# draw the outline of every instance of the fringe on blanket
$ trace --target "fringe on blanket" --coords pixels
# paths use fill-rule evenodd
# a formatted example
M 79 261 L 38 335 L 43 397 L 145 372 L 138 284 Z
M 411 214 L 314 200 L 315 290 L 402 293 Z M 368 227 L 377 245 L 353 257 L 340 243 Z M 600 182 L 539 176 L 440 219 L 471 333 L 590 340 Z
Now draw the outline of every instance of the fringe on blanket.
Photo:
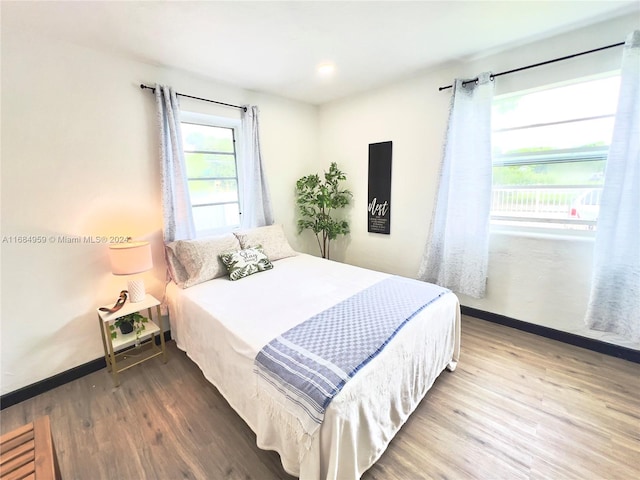
M 261 377 L 256 375 L 258 383 L 255 396 L 255 400 L 259 403 L 262 414 L 266 414 L 270 422 L 281 427 L 284 431 L 287 441 L 293 439 L 301 448 L 298 449 L 298 460 L 301 464 L 307 452 L 311 449 L 314 434 L 317 433 L 319 426 L 311 433 L 306 432 L 304 427 L 296 417 L 286 413 L 281 401 L 277 400 L 282 397 L 269 392 L 273 387 Z

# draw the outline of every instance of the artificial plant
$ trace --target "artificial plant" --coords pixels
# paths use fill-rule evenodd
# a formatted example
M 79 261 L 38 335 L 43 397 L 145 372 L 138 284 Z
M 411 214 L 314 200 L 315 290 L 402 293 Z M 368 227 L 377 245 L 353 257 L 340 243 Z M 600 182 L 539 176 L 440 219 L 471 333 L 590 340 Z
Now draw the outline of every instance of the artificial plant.
M 349 233 L 349 226 L 347 221 L 343 219 L 336 219 L 331 216 L 334 210 L 342 208 L 348 205 L 352 196 L 350 191 L 341 187 L 340 183 L 346 180 L 346 175 L 337 166 L 337 162 L 332 162 L 328 172 L 324 172 L 324 181 L 317 174 L 307 175 L 296 181 L 296 202 L 300 218 L 298 222 L 298 233 L 310 228 L 314 233 L 320 249 L 321 256 L 328 259 L 330 255 L 330 241 L 336 239 L 338 235 L 344 235 Z
M 136 340 L 138 339 L 145 328 L 144 324 L 148 322 L 148 319 L 139 313 L 136 312 L 119 317 L 109 327 L 111 332 L 111 336 L 113 339 L 117 338 L 117 328 L 120 328 L 122 333 L 129 333 L 135 330 L 136 336 Z M 131 324 L 131 329 L 126 328 L 122 328 L 123 324 Z

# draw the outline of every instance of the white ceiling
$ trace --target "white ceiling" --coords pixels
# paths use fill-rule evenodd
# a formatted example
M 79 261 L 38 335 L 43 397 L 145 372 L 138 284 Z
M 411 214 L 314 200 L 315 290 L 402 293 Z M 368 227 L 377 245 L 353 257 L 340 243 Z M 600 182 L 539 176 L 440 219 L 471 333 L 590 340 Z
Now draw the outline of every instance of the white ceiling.
M 257 90 L 316 104 L 357 93 L 451 61 L 462 60 L 523 44 L 623 14 L 640 11 L 639 0 L 623 1 L 518 1 L 282 1 L 132 1 L 27 2 L 2 0 L 2 28 L 35 29 L 45 35 L 128 56 L 148 63 L 176 68 L 246 89 Z M 336 64 L 336 73 L 330 78 L 317 75 L 316 68 L 322 61 Z

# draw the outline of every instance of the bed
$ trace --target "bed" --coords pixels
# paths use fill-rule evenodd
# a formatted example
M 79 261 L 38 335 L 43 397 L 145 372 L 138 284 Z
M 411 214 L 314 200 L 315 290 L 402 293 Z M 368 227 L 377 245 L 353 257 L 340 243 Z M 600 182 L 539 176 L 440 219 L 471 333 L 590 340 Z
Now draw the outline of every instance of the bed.
M 278 407 L 279 401 L 265 401 L 269 393 L 260 388 L 255 369 L 256 356 L 270 342 L 304 321 L 391 277 L 387 274 L 294 252 L 288 244 L 280 226 L 270 226 L 213 239 L 168 244 L 166 249 L 172 278 L 165 295 L 169 311 L 172 336 L 178 345 L 200 368 L 208 379 L 256 434 L 258 448 L 278 451 L 284 470 L 304 480 L 357 479 L 378 460 L 396 433 L 415 409 L 435 380 L 444 369 L 454 370 L 459 357 L 460 309 L 457 297 L 448 291 L 422 309 L 400 329 L 379 353 L 359 369 L 336 395 L 326 409 L 322 423 L 311 435 L 289 411 Z M 271 267 L 231 280 L 219 258 L 220 252 L 253 248 L 257 246 L 270 260 Z

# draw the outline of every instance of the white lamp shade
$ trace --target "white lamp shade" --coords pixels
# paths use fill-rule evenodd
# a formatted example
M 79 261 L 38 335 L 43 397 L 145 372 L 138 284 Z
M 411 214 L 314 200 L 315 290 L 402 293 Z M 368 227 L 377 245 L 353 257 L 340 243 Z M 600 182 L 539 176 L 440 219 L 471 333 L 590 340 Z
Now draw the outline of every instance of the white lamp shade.
M 133 243 L 113 244 L 109 246 L 109 251 L 111 270 L 114 275 L 130 275 L 140 273 L 149 270 L 153 267 L 151 249 L 149 242 L 131 242 Z

